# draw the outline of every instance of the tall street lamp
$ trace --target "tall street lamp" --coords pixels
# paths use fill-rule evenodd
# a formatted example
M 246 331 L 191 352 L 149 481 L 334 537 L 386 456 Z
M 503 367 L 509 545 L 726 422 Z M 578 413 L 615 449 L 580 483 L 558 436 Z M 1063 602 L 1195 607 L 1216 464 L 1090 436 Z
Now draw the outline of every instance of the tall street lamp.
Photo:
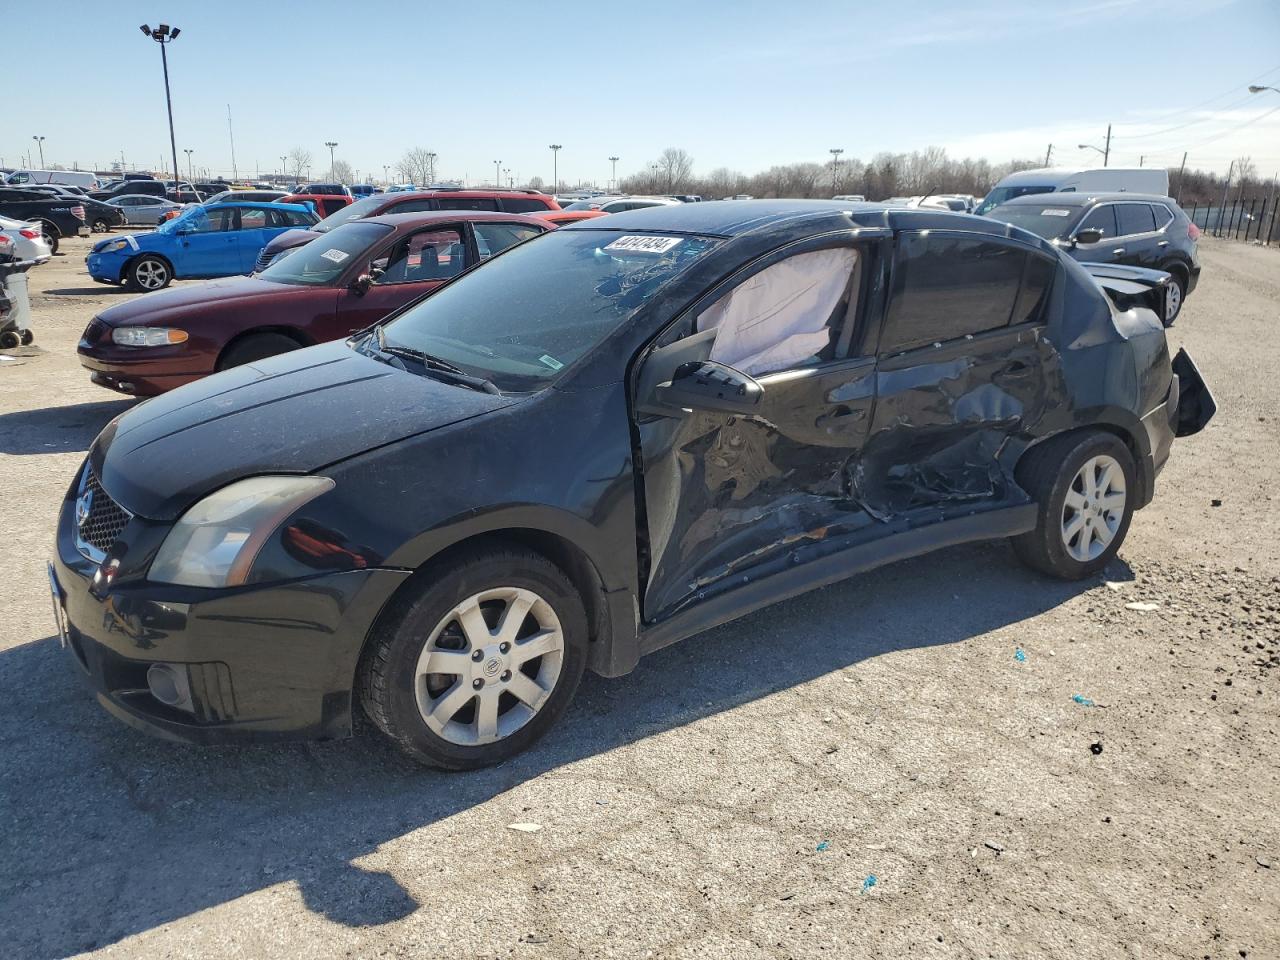
M 832 156 L 832 181 L 833 193 L 837 188 L 837 167 L 839 160 L 839 156 L 844 152 L 843 148 L 831 148 L 829 151 Z
M 495 186 L 499 188 L 501 187 L 501 160 L 495 160 Z
M 287 155 L 280 156 L 281 162 L 281 175 L 282 179 L 287 179 Z
M 612 166 L 612 188 L 616 191 L 617 187 L 616 166 L 617 161 L 621 158 L 617 156 L 611 156 L 608 158 L 611 162 Z
M 144 24 L 139 26 L 142 33 L 160 44 L 164 77 L 168 117 L 175 185 L 175 196 L 177 192 L 178 165 L 176 154 L 176 141 L 174 130 L 170 87 L 167 66 L 167 55 L 166 48 L 168 44 L 177 39 L 180 33 L 180 28 L 162 24 L 153 29 Z
M 1105 142 L 1105 147 L 1099 147 L 1089 144 L 1079 144 L 1078 149 L 1090 149 L 1102 154 L 1105 168 L 1108 164 L 1111 135 L 1111 125 L 1109 124 L 1107 128 L 1107 132 Z
M 390 184 L 389 175 L 389 165 L 383 165 L 384 173 L 384 180 L 388 185 Z
M 339 143 L 332 141 L 326 141 L 325 144 L 330 150 L 331 156 L 330 180 L 334 180 L 334 168 L 335 164 L 334 155 L 334 150 Z
M 562 145 L 553 143 L 548 146 L 553 154 L 553 177 L 552 194 L 554 195 L 558 190 L 558 151 L 562 149 Z
M 428 165 L 428 186 L 435 183 L 436 178 L 435 173 L 435 161 L 438 155 L 436 152 L 428 151 L 427 155 Z
M 39 149 L 40 163 L 40 168 L 43 169 L 44 165 L 43 150 L 42 143 L 46 136 L 37 136 L 33 135 L 32 139 L 36 141 Z
M 1268 90 L 1280 93 L 1280 88 L 1274 86 L 1250 85 L 1247 90 L 1252 94 L 1259 93 Z

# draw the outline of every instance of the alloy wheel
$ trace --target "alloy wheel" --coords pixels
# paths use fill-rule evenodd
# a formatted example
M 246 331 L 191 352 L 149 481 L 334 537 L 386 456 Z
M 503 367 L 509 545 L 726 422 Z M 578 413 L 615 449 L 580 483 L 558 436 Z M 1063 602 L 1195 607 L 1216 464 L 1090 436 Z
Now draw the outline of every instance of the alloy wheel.
M 168 280 L 168 271 L 164 264 L 155 260 L 148 259 L 139 263 L 134 272 L 139 285 L 146 290 L 153 290 L 162 288 Z
M 1175 319 L 1180 310 L 1182 295 L 1181 285 L 1177 281 L 1169 283 L 1166 299 L 1166 305 L 1165 320 L 1168 321 Z
M 534 718 L 554 692 L 564 662 L 565 640 L 560 620 L 549 603 L 532 590 L 502 586 L 475 594 L 456 604 L 433 629 L 416 664 L 413 689 L 422 719 L 433 732 L 453 745 L 472 746 L 496 742 L 516 732 Z
M 1113 457 L 1103 454 L 1091 458 L 1084 463 L 1074 477 L 1066 493 L 1061 522 L 1061 536 L 1068 554 L 1078 562 L 1088 562 L 1098 557 L 1110 546 L 1124 520 L 1127 498 L 1123 468 Z

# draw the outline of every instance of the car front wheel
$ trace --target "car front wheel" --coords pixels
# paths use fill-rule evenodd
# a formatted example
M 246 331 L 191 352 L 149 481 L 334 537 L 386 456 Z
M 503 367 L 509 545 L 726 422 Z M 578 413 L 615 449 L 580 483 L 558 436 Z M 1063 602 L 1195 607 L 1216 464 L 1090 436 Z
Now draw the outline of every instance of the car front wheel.
M 1169 273 L 1172 281 L 1167 292 L 1164 326 L 1171 327 L 1180 312 L 1185 297 L 1186 283 L 1177 271 Z
M 1116 554 L 1130 526 L 1137 489 L 1135 463 L 1127 446 L 1114 434 L 1091 430 L 1054 439 L 1029 452 L 1018 470 L 1018 481 L 1038 505 L 1036 529 L 1011 539 L 1016 555 L 1028 566 L 1061 579 L 1078 580 L 1102 570 Z
M 502 762 L 531 746 L 566 710 L 582 677 L 587 655 L 587 627 L 582 601 L 572 583 L 557 566 L 533 551 L 512 547 L 468 554 L 420 574 L 421 590 L 398 603 L 376 629 L 362 658 L 358 681 L 359 698 L 372 721 L 410 755 L 423 762 L 448 769 L 471 769 Z
M 132 261 L 125 270 L 125 283 L 130 289 L 144 291 L 155 291 L 168 286 L 172 279 L 172 271 L 167 262 L 157 257 L 143 256 Z

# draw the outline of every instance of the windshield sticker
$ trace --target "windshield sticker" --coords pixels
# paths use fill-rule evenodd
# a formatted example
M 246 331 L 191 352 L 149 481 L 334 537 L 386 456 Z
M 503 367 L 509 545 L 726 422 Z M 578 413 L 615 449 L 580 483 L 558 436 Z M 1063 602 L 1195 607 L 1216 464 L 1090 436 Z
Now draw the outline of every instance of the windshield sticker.
M 1071 215 L 1070 209 L 1053 208 L 1051 209 L 1042 209 L 1041 216 L 1066 217 Z
M 348 253 L 339 249 L 330 249 L 321 254 L 321 256 L 339 265 L 349 257 Z
M 553 370 L 558 371 L 563 368 L 564 364 L 563 363 L 548 355 L 543 355 L 538 359 Z
M 629 235 L 615 240 L 604 247 L 604 251 L 663 254 L 669 251 L 682 242 L 682 238 L 672 237 Z

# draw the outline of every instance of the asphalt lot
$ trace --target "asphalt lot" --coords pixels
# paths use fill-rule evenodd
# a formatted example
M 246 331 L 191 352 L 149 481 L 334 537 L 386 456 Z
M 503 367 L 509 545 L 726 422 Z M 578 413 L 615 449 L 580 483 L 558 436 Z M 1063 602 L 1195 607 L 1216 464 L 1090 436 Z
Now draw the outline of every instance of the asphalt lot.
M 3 560 L 11 580 L 0 620 L 0 958 L 65 957 L 722 957 L 1280 957 L 1280 525 L 1275 514 L 1280 458 L 1280 250 L 1202 241 L 1204 277 L 1169 338 L 1189 348 L 1219 399 L 1219 416 L 1202 435 L 1179 442 L 1151 506 L 1139 514 L 1107 578 L 1062 585 L 1025 572 L 1003 542 L 960 548 L 903 563 L 774 607 L 656 654 L 623 679 L 587 678 L 566 720 L 533 752 L 500 768 L 464 775 L 420 770 L 365 727 L 346 743 L 207 750 L 154 741 L 113 721 L 89 698 L 55 641 L 44 565 L 59 499 L 97 430 L 131 403 L 90 384 L 74 358 L 74 342 L 94 312 L 129 295 L 91 282 L 82 263 L 89 241 L 68 240 L 56 260 L 31 273 L 38 349 L 0 366 L 0 517 L 8 534 Z

